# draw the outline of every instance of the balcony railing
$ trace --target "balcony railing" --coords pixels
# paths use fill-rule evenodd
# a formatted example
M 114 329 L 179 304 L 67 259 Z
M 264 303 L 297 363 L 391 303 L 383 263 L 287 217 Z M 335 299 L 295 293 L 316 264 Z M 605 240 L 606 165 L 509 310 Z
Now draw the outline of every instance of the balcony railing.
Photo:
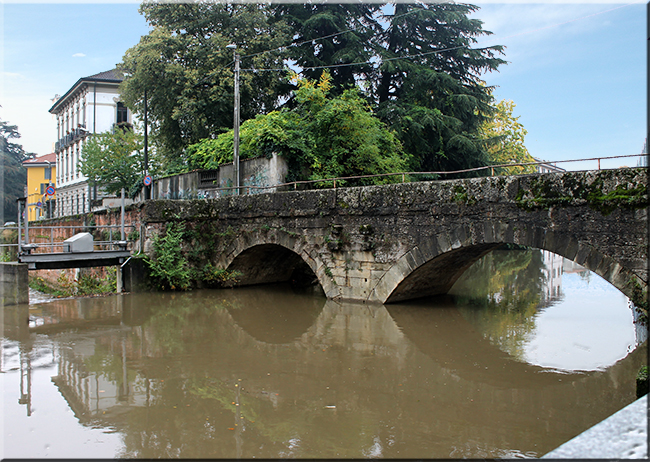
M 79 127 L 68 133 L 61 138 L 55 144 L 55 152 L 59 152 L 64 149 L 78 140 L 86 137 L 90 133 L 81 127 Z

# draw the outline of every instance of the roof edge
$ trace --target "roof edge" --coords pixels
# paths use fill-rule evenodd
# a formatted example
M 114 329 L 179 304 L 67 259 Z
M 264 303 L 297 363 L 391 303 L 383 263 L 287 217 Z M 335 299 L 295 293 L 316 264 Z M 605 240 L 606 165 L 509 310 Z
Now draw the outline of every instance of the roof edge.
M 55 108 L 63 103 L 81 84 L 86 83 L 112 83 L 117 84 L 121 83 L 124 79 L 114 79 L 100 78 L 92 76 L 80 78 L 62 97 L 61 97 L 56 101 L 48 111 L 50 113 L 54 113 Z M 100 76 L 101 74 L 95 74 Z

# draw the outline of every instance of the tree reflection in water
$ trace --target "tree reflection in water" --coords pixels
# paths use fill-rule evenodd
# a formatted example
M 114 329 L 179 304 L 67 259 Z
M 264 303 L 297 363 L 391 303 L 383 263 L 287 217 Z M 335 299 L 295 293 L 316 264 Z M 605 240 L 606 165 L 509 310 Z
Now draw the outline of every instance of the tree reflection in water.
M 466 271 L 459 279 L 450 292 L 455 298 L 459 311 L 473 324 L 478 326 L 486 339 L 519 360 L 524 360 L 524 345 L 529 341 L 529 337 L 535 326 L 535 316 L 549 304 L 542 304 L 543 287 L 546 282 L 542 252 L 536 249 L 516 250 L 494 250 L 485 256 Z

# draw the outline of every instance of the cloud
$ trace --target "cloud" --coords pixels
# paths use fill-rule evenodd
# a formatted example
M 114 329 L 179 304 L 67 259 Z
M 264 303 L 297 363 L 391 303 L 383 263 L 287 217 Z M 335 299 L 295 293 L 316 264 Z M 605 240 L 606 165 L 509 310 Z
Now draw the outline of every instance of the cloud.
M 86 56 L 84 53 L 76 53 L 71 56 L 74 58 L 82 58 Z
M 2 77 L 7 78 L 12 78 L 14 79 L 23 78 L 23 75 L 13 72 L 6 72 L 6 71 L 1 73 Z

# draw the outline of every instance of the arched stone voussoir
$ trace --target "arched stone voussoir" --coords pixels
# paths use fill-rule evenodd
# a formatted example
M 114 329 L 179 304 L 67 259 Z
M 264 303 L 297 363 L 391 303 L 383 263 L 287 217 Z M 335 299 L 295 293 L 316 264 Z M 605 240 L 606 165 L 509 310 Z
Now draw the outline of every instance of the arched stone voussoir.
M 489 250 L 484 250 L 478 238 L 483 235 L 470 225 L 460 225 L 436 235 L 422 238 L 418 244 L 399 258 L 397 262 L 385 273 L 371 292 L 366 301 L 386 303 L 442 293 L 439 289 L 426 282 L 427 277 L 432 281 L 440 281 L 440 275 L 437 276 L 429 272 L 436 266 L 430 263 L 443 255 L 447 255 L 446 260 L 452 259 L 458 261 L 459 255 L 464 262 L 463 255 L 470 258 L 472 263 Z M 410 276 L 421 272 L 419 276 L 415 276 L 407 281 Z M 473 256 L 477 250 L 480 256 Z M 463 264 L 463 269 L 460 274 L 467 268 Z M 457 280 L 458 276 L 454 276 L 453 281 Z M 496 246 L 492 243 L 490 250 Z
M 633 298 L 637 290 L 647 287 L 646 283 L 624 268 L 613 258 L 602 253 L 591 245 L 578 241 L 567 233 L 562 233 L 533 226 L 517 229 L 512 224 L 486 221 L 474 228 L 469 226 L 459 227 L 422 240 L 416 246 L 399 258 L 374 287 L 367 301 L 389 303 L 428 296 L 447 293 L 462 274 L 475 262 L 483 256 L 504 244 L 512 244 L 549 251 L 573 261 L 602 277 L 627 296 Z

